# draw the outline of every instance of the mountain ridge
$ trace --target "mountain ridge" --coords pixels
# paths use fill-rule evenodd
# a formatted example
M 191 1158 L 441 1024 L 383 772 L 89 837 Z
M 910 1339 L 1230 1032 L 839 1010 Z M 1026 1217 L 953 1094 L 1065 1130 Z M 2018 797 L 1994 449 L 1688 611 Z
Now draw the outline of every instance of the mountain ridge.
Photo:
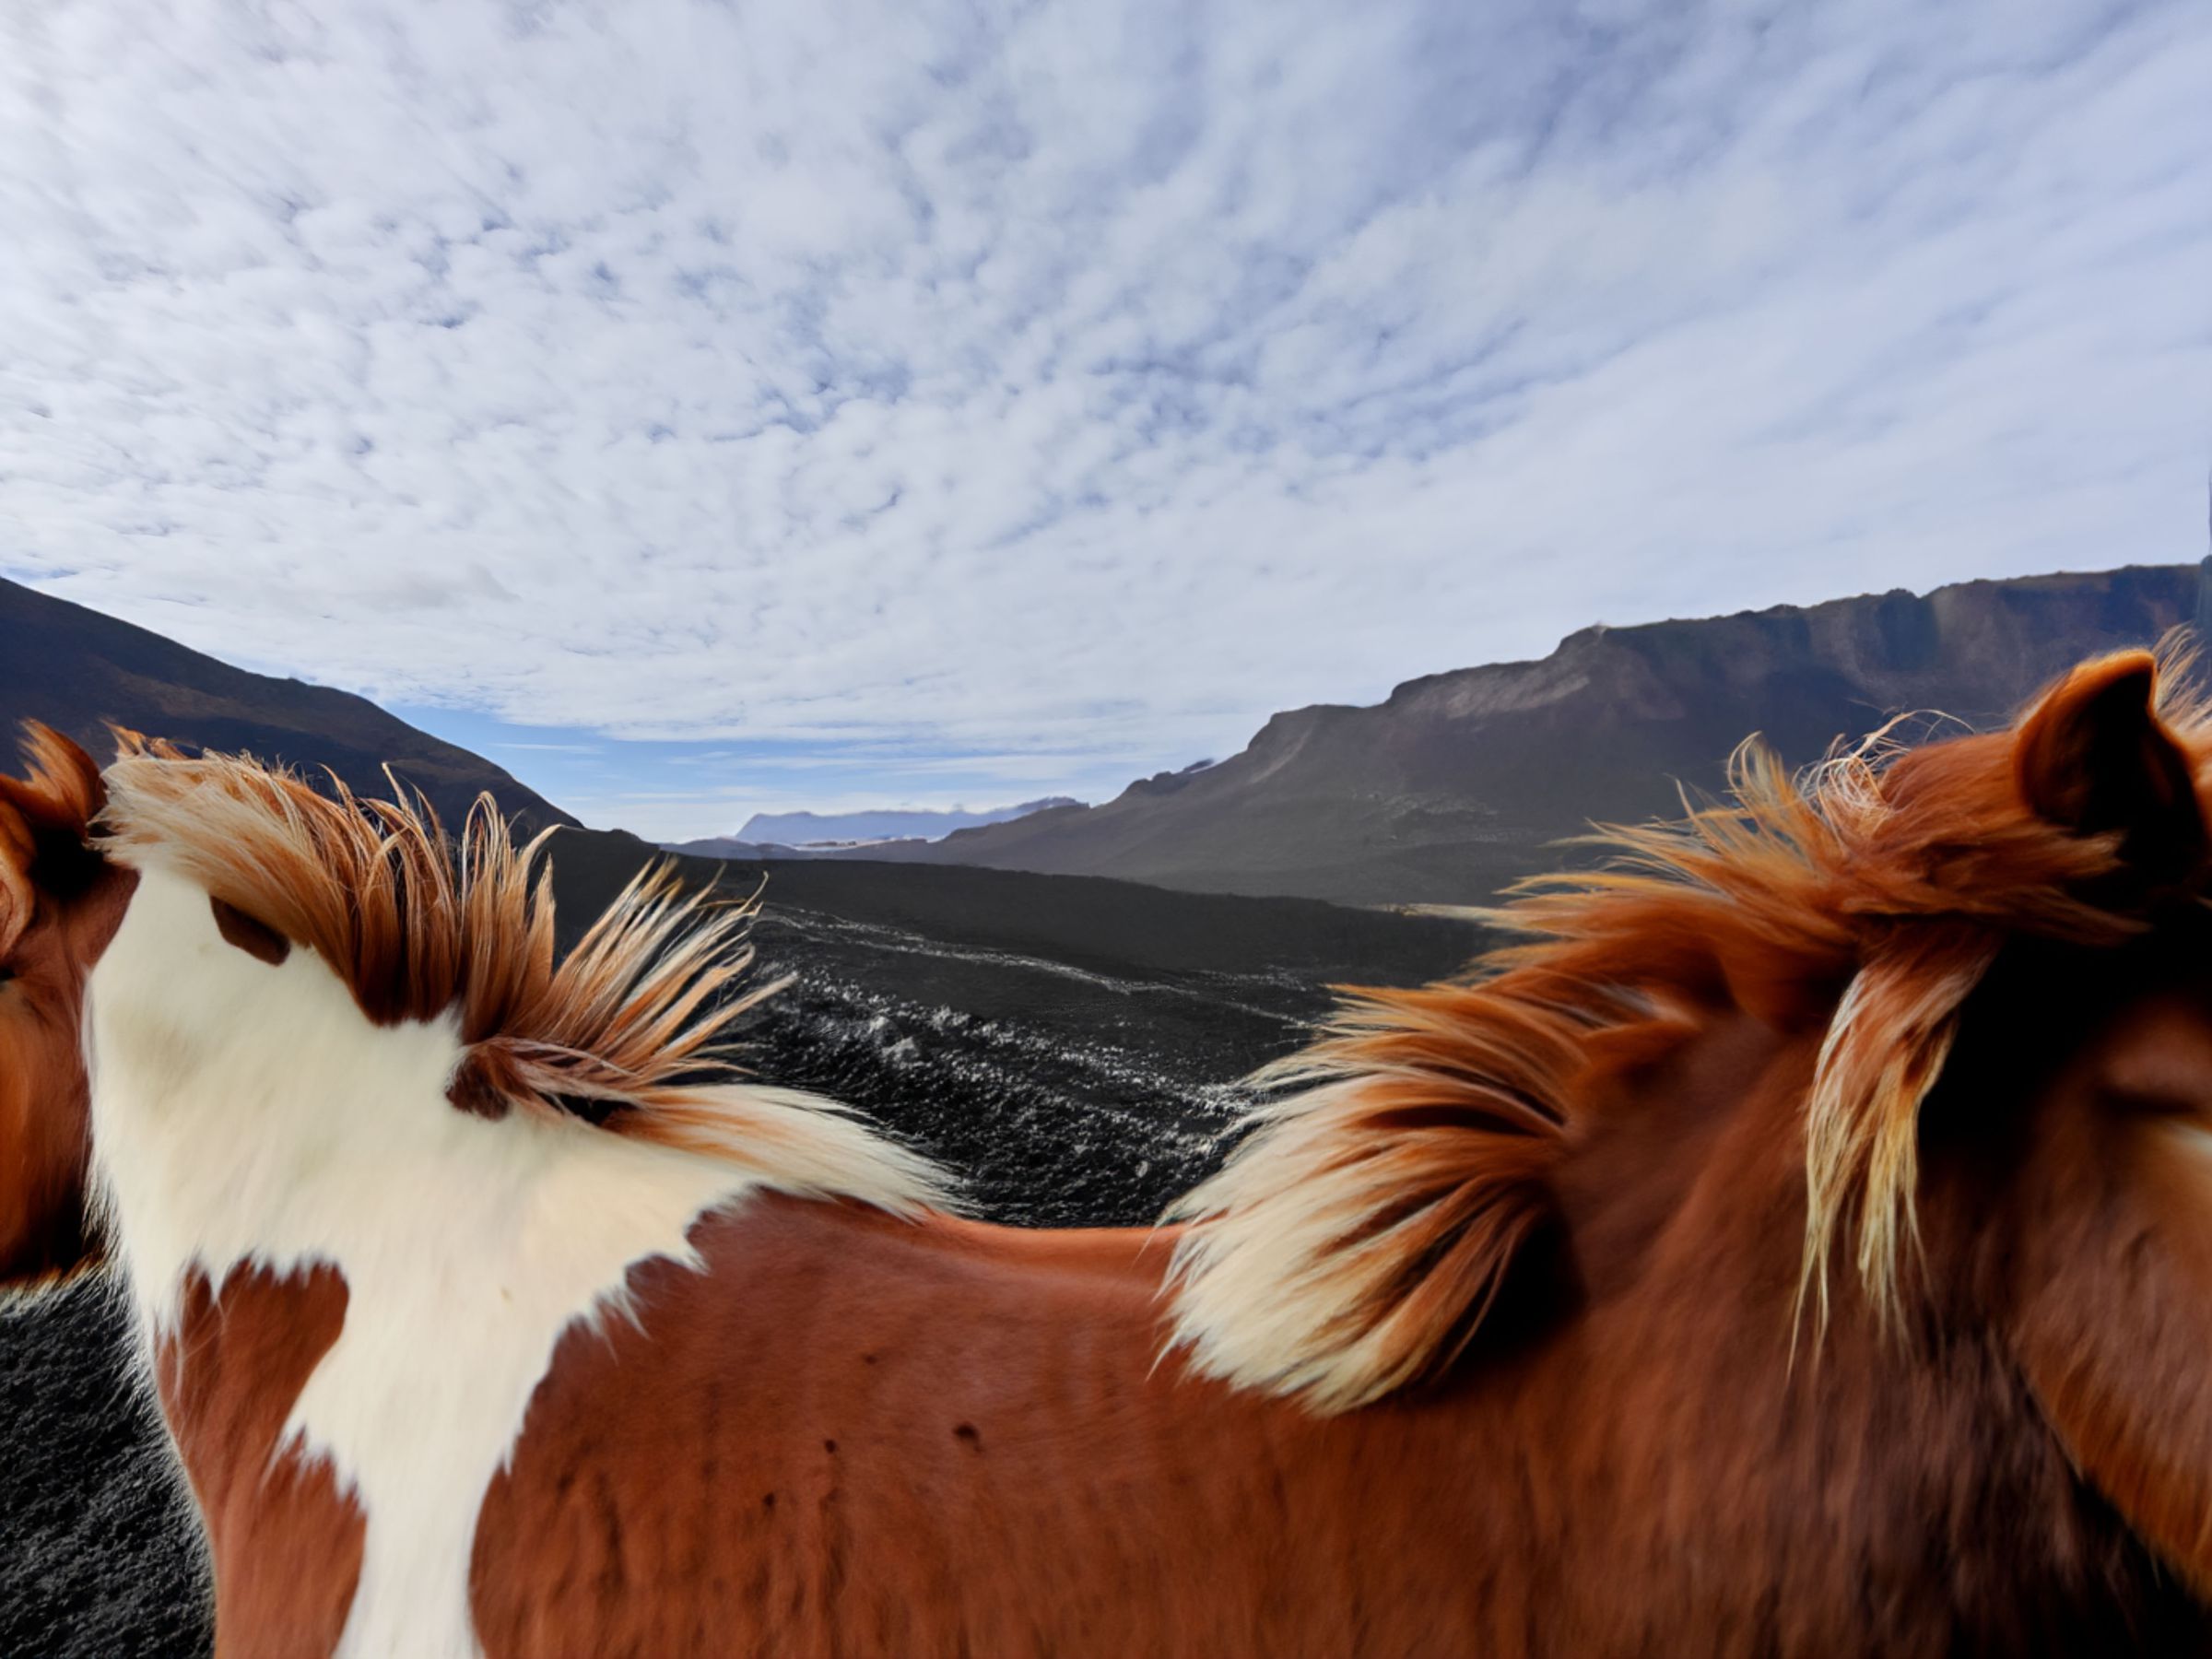
M 578 821 L 489 760 L 423 732 L 354 693 L 238 668 L 146 629 L 0 578 L 0 704 L 10 727 L 26 717 L 44 721 L 104 758 L 112 750 L 105 722 L 213 748 L 245 751 L 314 771 L 327 766 L 359 793 L 384 794 L 386 762 L 404 781 L 424 790 L 442 817 L 458 826 L 478 793 L 489 793 L 504 812 L 533 827 L 575 826 Z
M 700 842 L 670 843 L 671 851 L 688 851 L 697 846 L 731 844 L 808 848 L 837 841 L 847 842 L 937 839 L 955 830 L 1007 821 L 1052 807 L 1084 805 L 1068 796 L 1053 795 L 1006 806 L 985 809 L 877 808 L 845 812 L 794 811 L 776 813 L 754 812 L 733 836 L 703 838 Z
M 1677 811 L 1679 785 L 1712 793 L 1723 786 L 1725 756 L 1756 731 L 1796 765 L 1902 712 L 1927 709 L 1977 726 L 2004 720 L 2044 682 L 2086 654 L 2155 641 L 2206 613 L 2201 567 L 2177 564 L 1980 581 L 1693 618 L 1575 630 L 1545 657 L 1430 673 L 1401 682 L 1378 704 L 1315 704 L 1272 714 L 1240 753 L 1207 767 L 1137 780 L 1110 801 L 954 833 L 935 844 L 870 848 L 869 857 L 1112 877 L 1194 890 L 1298 896 L 1363 904 L 1469 903 L 1565 857 L 1555 845 L 1596 819 L 1633 820 Z
M 1961 582 L 1918 594 L 1903 590 L 1708 618 L 1577 629 L 1544 657 L 1417 675 L 1374 704 L 1318 703 L 1271 714 L 1237 755 L 1139 778 L 1100 805 L 1024 803 L 1039 809 L 942 836 L 798 848 L 736 836 L 686 843 L 677 851 L 723 860 L 852 858 L 1116 878 L 1183 890 L 1388 906 L 1478 903 L 1515 878 L 1574 857 L 1556 846 L 1596 820 L 1627 821 L 1675 813 L 1680 787 L 1718 791 L 1726 755 L 1755 731 L 1797 765 L 1907 711 L 1935 711 L 1974 726 L 2002 721 L 2044 682 L 2087 654 L 2154 641 L 2212 613 L 2205 566 L 2172 564 Z M 41 717 L 92 745 L 104 743 L 103 719 L 215 747 L 334 770 L 358 789 L 381 789 L 387 759 L 456 820 L 479 790 L 529 824 L 576 823 L 493 763 L 422 733 L 353 694 L 239 670 L 137 627 L 0 580 L 0 711 Z M 836 823 L 839 815 L 806 815 L 811 827 Z

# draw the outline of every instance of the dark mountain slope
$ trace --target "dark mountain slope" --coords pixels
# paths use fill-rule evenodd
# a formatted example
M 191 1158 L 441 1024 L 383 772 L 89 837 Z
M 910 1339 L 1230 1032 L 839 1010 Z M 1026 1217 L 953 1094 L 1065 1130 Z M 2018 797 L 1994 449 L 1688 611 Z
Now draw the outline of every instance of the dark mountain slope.
M 1977 725 L 2001 720 L 2047 679 L 2086 654 L 2156 640 L 2198 615 L 2199 571 L 2183 565 L 1959 584 L 1919 596 L 1902 592 L 1707 619 L 1580 631 L 1543 660 L 1463 669 L 1408 681 L 1376 707 L 1316 706 L 1274 716 L 1241 753 L 1202 771 L 1159 774 L 1099 807 L 1061 809 L 953 835 L 933 846 L 871 849 L 877 857 L 1115 877 L 1197 890 L 1302 895 L 1355 903 L 1477 901 L 1507 880 L 1559 860 L 1551 843 L 1597 819 L 1630 820 L 1677 810 L 1677 780 L 1707 791 L 1720 786 L 1725 757 L 1748 733 L 1761 731 L 1792 764 L 1814 760 L 1838 737 L 1858 736 L 1897 712 L 1938 711 Z
M 503 809 L 540 826 L 575 821 L 489 761 L 421 732 L 352 693 L 241 670 L 140 628 L 0 580 L 0 717 L 10 728 L 24 717 L 41 718 L 104 757 L 111 750 L 103 721 L 218 749 L 244 751 L 305 767 L 330 767 L 357 790 L 383 792 L 382 763 L 428 793 L 441 813 L 456 823 L 478 792 L 489 791 Z

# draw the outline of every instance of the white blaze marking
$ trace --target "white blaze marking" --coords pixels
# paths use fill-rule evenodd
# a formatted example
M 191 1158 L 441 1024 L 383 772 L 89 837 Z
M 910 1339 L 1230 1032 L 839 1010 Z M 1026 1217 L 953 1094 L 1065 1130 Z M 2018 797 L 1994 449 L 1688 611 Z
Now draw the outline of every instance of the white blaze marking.
M 619 1307 L 626 1270 L 654 1254 L 697 1264 L 685 1235 L 701 1213 L 740 1198 L 754 1183 L 722 1164 L 516 1112 L 495 1124 L 455 1110 L 444 1094 L 461 1047 L 451 1021 L 375 1028 L 318 957 L 300 947 L 274 968 L 221 940 L 204 888 L 159 868 L 147 868 L 89 985 L 88 1038 L 98 1060 L 92 1102 L 97 1178 L 147 1344 L 177 1320 L 182 1280 L 195 1267 L 216 1283 L 241 1264 L 285 1274 L 324 1263 L 342 1272 L 349 1293 L 342 1335 L 311 1376 L 289 1418 L 286 1443 L 328 1459 L 367 1519 L 362 1572 L 337 1653 L 345 1659 L 477 1659 L 466 1579 L 478 1512 L 560 1335 L 571 1324 Z

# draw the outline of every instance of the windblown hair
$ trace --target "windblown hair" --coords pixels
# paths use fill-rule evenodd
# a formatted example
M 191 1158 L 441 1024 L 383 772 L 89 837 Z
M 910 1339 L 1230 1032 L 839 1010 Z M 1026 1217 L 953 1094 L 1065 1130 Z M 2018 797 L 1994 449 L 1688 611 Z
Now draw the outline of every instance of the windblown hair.
M 1547 1180 L 1572 1140 L 1595 1132 L 1583 1085 L 1600 1066 L 1665 1051 L 1702 1027 L 1705 1011 L 1733 1005 L 1783 1030 L 1825 1030 L 1805 1116 L 1807 1213 L 1799 1300 L 1826 1321 L 1832 1255 L 1855 1226 L 1855 1267 L 1877 1315 L 1896 1317 L 1900 1261 L 1913 1241 L 1918 1110 L 1945 1064 L 1964 1003 L 2009 935 L 2103 947 L 2124 943 L 2175 901 L 2197 902 L 2202 858 L 2170 858 L 2062 802 L 2037 799 L 2020 757 L 2038 743 L 2037 715 L 2068 688 L 2146 676 L 2135 700 L 2141 719 L 2152 659 L 2133 653 L 2086 665 L 2007 733 L 1975 735 L 1907 750 L 1885 730 L 1794 779 L 1754 739 L 1732 758 L 1729 797 L 1673 823 L 1601 830 L 1617 859 L 1601 871 L 1535 877 L 1504 909 L 1474 913 L 1531 938 L 1481 958 L 1465 977 L 1418 990 L 1353 990 L 1316 1043 L 1258 1075 L 1271 1088 L 1226 1167 L 1170 1212 L 1194 1223 L 1177 1249 L 1175 1335 L 1202 1371 L 1244 1385 L 1298 1394 L 1319 1412 L 1351 1408 L 1447 1368 L 1476 1334 L 1524 1243 L 1550 1213 Z M 2212 711 L 2171 664 L 2157 683 L 2156 717 L 2174 747 L 2188 818 L 2212 747 Z
M 96 860 L 86 849 L 89 825 L 106 802 L 98 766 L 80 747 L 38 721 L 26 721 L 20 740 L 27 773 L 20 779 L 0 775 L 0 959 L 12 949 L 37 913 L 39 891 L 67 894 L 80 883 L 85 867 Z
M 465 1049 L 448 1094 L 457 1107 L 496 1119 L 512 1110 L 576 1119 L 615 1134 L 724 1159 L 788 1192 L 852 1197 L 902 1212 L 943 1199 L 947 1182 L 927 1161 L 872 1132 L 826 1099 L 746 1082 L 732 1055 L 731 1027 L 782 985 L 741 985 L 754 956 L 747 934 L 759 904 L 686 888 L 672 860 L 641 870 L 564 958 L 557 952 L 547 831 L 519 846 L 488 794 L 476 801 L 456 848 L 426 799 L 394 785 L 392 799 L 360 799 L 333 773 L 326 794 L 292 773 L 241 756 L 188 756 L 171 745 L 119 731 L 121 756 L 107 772 L 102 848 L 125 863 L 175 870 L 254 922 L 312 951 L 347 987 L 367 1018 L 382 1024 L 453 1018 Z

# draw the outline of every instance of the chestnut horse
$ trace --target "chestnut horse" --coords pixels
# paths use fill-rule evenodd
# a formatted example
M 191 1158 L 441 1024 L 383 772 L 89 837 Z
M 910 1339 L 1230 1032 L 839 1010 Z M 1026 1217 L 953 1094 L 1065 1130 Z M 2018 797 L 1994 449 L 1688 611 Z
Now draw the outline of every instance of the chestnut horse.
M 1284 1065 L 1242 1145 L 1164 1230 L 1021 1232 L 949 1218 L 929 1170 L 823 1104 L 710 1074 L 742 954 L 737 925 L 647 878 L 556 964 L 547 900 L 493 818 L 474 820 L 455 865 L 421 812 L 326 799 L 247 761 L 129 752 L 108 771 L 98 876 L 35 902 L 17 945 L 88 979 L 91 1190 L 209 1536 L 224 1655 L 1182 1654 L 1924 1654 L 2206 1651 L 2212 1639 L 2212 882 L 2204 797 L 2212 716 L 2133 653 L 2077 668 L 2007 732 L 1839 758 L 1798 782 L 1747 749 L 1733 803 L 1625 836 L 1625 864 L 1533 889 L 1509 913 L 1533 938 L 1453 983 L 1354 995 L 1316 1045 Z M 83 1144 L 82 1083 L 58 1075 L 34 1095 L 51 1145 Z M 31 1071 L 53 1065 L 12 986 L 6 1037 Z M 49 1218 L 16 1265 L 47 1271 L 69 1230 Z
M 89 824 L 105 800 L 97 765 L 75 743 L 34 722 L 26 726 L 27 778 L 0 777 L 0 1283 L 38 1288 L 65 1278 L 96 1255 L 84 1206 L 90 1146 L 88 1086 L 79 1047 L 85 974 L 112 933 L 129 878 L 88 847 Z

